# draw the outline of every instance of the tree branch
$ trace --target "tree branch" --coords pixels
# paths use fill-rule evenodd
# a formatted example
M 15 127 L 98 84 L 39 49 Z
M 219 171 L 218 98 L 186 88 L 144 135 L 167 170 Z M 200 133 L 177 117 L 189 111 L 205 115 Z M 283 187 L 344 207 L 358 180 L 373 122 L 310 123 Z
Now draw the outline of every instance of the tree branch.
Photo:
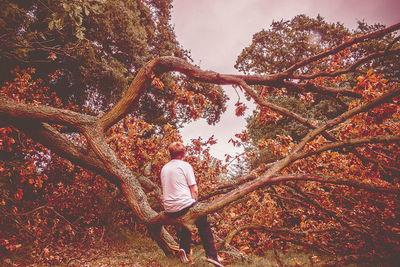
M 322 206 L 315 200 L 310 198 L 297 186 L 293 186 L 290 188 L 293 188 L 296 192 L 304 201 L 313 206 L 317 208 L 329 216 L 333 218 L 350 231 L 351 231 L 358 234 L 365 235 L 366 235 L 366 233 L 370 232 L 370 230 L 368 226 L 358 224 L 342 214 L 329 209 L 326 207 Z
M 292 235 L 299 236 L 299 238 L 304 237 L 308 234 L 317 233 L 324 231 L 337 231 L 337 228 L 329 228 L 321 230 L 298 231 L 287 228 L 276 228 L 268 227 L 264 225 L 256 224 L 248 224 L 244 225 L 241 225 L 230 232 L 225 238 L 223 246 L 228 248 L 234 237 L 242 231 L 251 229 L 256 230 L 260 230 L 274 234 L 283 235 Z M 298 244 L 316 249 L 325 253 L 328 252 L 334 254 L 330 251 L 328 251 L 315 244 L 306 243 L 299 240 L 289 239 L 284 239 L 287 241 L 293 243 Z
M 300 80 L 309 79 L 314 79 L 320 77 L 334 77 L 354 71 L 361 65 L 372 59 L 373 59 L 385 56 L 394 55 L 399 55 L 400 53 L 400 49 L 394 49 L 396 50 L 380 51 L 367 55 L 364 57 L 355 62 L 351 65 L 349 67 L 332 72 L 322 71 L 314 74 L 306 75 L 293 75 L 293 79 L 302 79 Z
M 50 123 L 54 123 L 71 126 L 75 128 L 80 128 L 84 125 L 92 124 L 95 122 L 96 118 L 92 116 L 75 112 L 68 110 L 63 109 L 59 109 L 47 106 L 42 106 L 23 104 L 6 97 L 0 97 L 0 115 L 4 121 L 9 121 L 12 123 L 13 120 L 20 119 L 33 119 L 38 121 Z
M 312 155 L 317 155 L 325 151 L 330 150 L 338 149 L 338 148 L 357 145 L 363 144 L 374 143 L 392 143 L 399 142 L 400 140 L 400 135 L 395 136 L 391 135 L 378 135 L 380 136 L 376 136 L 360 138 L 352 139 L 341 141 L 330 143 L 319 148 L 313 151 L 304 152 L 302 153 L 298 153 L 292 157 L 293 162 L 300 159 L 308 157 Z
M 184 60 L 179 58 L 166 56 L 158 58 L 156 65 L 157 65 L 154 69 L 161 73 L 172 71 L 180 72 L 193 79 L 198 81 L 223 85 L 240 85 L 244 82 L 249 85 L 261 85 L 270 86 L 278 88 L 284 87 L 289 89 L 291 88 L 297 91 L 304 91 L 311 90 L 316 92 L 325 93 L 336 96 L 338 94 L 347 96 L 360 97 L 360 94 L 349 89 L 339 88 L 334 88 L 312 85 L 308 83 L 297 83 L 282 80 L 287 77 L 285 73 L 281 73 L 263 76 L 259 75 L 236 75 L 222 74 L 211 71 L 205 71 L 192 65 Z
M 286 73 L 291 74 L 296 70 L 309 64 L 318 60 L 337 53 L 354 44 L 360 43 L 369 40 L 375 39 L 400 29 L 400 23 L 391 26 L 384 29 L 373 32 L 372 33 L 356 37 L 354 37 L 343 43 L 327 51 L 314 56 L 308 58 L 302 61 L 298 62 L 294 64 L 285 71 Z
M 368 102 L 362 105 L 356 107 L 329 121 L 324 125 L 312 131 L 305 137 L 303 139 L 296 147 L 292 153 L 292 155 L 303 149 L 306 144 L 313 139 L 318 135 L 327 130 L 342 122 L 343 122 L 359 113 L 367 111 L 378 106 L 382 104 L 391 101 L 395 97 L 400 94 L 400 88 L 390 90 L 380 96 L 375 98 Z
M 101 116 L 99 121 L 99 125 L 103 131 L 107 129 L 120 120 L 124 115 L 128 114 L 131 109 L 134 102 L 138 97 L 146 88 L 146 87 L 152 78 L 152 74 L 159 60 L 156 58 L 149 62 L 141 68 L 139 72 L 133 80 L 125 94 L 116 105 L 113 106 L 110 111 Z
M 288 181 L 311 181 L 331 184 L 340 185 L 345 185 L 364 190 L 372 192 L 377 193 L 393 194 L 400 195 L 400 188 L 392 186 L 382 186 L 370 184 L 356 180 L 345 179 L 336 177 L 316 175 L 312 174 L 304 174 L 302 175 L 284 175 L 280 176 L 272 177 L 269 184 L 275 184 Z
M 107 176 L 108 170 L 104 167 L 102 163 L 92 151 L 80 146 L 76 145 L 69 140 L 55 129 L 46 123 L 35 122 L 37 121 L 16 120 L 11 124 L 24 132 L 33 139 L 42 144 L 53 152 L 71 161 L 72 162 L 90 170 L 94 171 L 102 175 L 106 178 L 111 178 Z M 110 181 L 118 185 L 118 181 L 110 179 Z

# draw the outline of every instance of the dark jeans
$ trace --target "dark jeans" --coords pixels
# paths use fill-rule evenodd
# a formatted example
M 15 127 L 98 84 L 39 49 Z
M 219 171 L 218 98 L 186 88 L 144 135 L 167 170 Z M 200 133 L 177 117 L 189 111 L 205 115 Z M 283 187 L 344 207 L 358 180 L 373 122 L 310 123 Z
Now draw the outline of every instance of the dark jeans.
M 217 251 L 215 247 L 214 240 L 210 225 L 207 219 L 206 215 L 199 218 L 195 223 L 198 229 L 202 244 L 204 248 L 207 257 L 215 259 L 217 258 Z M 183 226 L 177 226 L 176 228 L 179 240 L 180 240 L 180 248 L 185 250 L 188 256 L 190 252 L 191 241 L 192 243 L 191 236 L 191 232 Z M 177 218 L 187 213 L 188 211 L 194 204 L 177 212 L 167 213 L 167 215 L 173 218 Z

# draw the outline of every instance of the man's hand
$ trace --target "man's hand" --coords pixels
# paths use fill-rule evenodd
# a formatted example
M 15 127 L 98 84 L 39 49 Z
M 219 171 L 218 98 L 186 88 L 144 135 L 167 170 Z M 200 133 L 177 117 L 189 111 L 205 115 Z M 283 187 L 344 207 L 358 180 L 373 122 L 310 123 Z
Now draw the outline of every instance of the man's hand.
M 197 185 L 191 185 L 193 186 L 189 186 L 189 187 L 191 194 L 192 198 L 196 200 L 197 202 L 198 198 L 198 189 Z

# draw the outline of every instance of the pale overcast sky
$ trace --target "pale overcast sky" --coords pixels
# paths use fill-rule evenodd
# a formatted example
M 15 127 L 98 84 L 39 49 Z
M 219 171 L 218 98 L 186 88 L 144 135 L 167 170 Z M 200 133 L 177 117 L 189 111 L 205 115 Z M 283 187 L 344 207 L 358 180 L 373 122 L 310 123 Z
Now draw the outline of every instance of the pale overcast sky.
M 319 13 L 328 22 L 340 22 L 349 28 L 355 28 L 358 20 L 364 20 L 369 24 L 380 23 L 388 26 L 400 22 L 400 0 L 281 0 L 277 1 L 267 0 L 173 0 L 173 6 L 172 23 L 178 40 L 184 48 L 190 50 L 194 63 L 198 64 L 203 69 L 211 70 L 223 73 L 237 73 L 234 66 L 237 57 L 243 49 L 251 43 L 253 34 L 263 29 L 268 29 L 273 20 L 278 21 L 282 19 L 289 20 L 299 14 L 305 14 L 311 17 L 316 17 Z M 226 153 L 233 155 L 237 152 L 228 141 L 237 133 L 241 132 L 245 127 L 244 117 L 235 117 L 234 112 L 234 105 L 239 98 L 231 86 L 223 86 L 230 99 L 227 110 L 223 115 L 220 122 L 215 126 L 209 126 L 203 119 L 190 124 L 183 129 L 181 133 L 186 144 L 191 139 L 201 137 L 206 139 L 214 135 L 219 143 L 211 148 L 211 153 L 218 158 L 223 159 Z M 241 97 L 241 101 L 245 100 Z

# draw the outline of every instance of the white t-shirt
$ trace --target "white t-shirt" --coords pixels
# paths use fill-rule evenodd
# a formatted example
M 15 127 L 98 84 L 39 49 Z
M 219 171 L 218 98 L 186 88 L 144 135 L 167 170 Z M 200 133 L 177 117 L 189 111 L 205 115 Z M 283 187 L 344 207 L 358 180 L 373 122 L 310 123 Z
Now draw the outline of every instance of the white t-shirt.
M 161 171 L 161 183 L 163 195 L 163 205 L 166 212 L 176 212 L 181 210 L 193 204 L 196 201 L 192 198 L 189 186 L 196 185 L 196 182 L 192 166 L 188 163 L 184 161 L 176 159 L 174 159 L 164 165 Z

